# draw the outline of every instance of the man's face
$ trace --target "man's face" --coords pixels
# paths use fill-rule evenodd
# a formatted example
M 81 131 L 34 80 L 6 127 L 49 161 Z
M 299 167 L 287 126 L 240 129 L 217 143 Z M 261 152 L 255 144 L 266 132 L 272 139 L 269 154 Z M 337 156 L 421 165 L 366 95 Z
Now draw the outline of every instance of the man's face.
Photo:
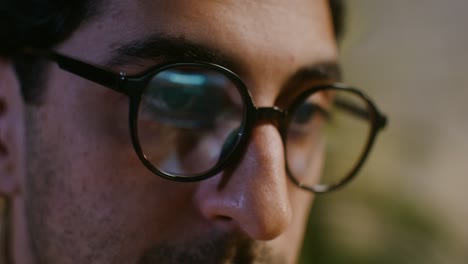
M 252 263 L 295 263 L 301 243 L 312 195 L 298 188 L 287 178 L 281 137 L 274 124 L 260 123 L 256 125 L 242 158 L 222 173 L 204 181 L 193 183 L 176 183 L 154 176 L 138 159 L 131 143 L 128 125 L 128 97 L 62 70 L 54 65 L 48 73 L 47 90 L 42 105 L 27 107 L 27 175 L 25 179 L 25 200 L 27 224 L 34 251 L 41 263 Z M 115 60 L 115 51 L 135 41 L 147 41 L 161 36 L 179 39 L 205 47 L 223 55 L 236 65 L 235 71 L 246 84 L 256 105 L 261 106 L 277 105 L 287 97 L 310 87 L 314 80 L 305 80 L 292 86 L 286 85 L 289 79 L 302 68 L 317 64 L 336 61 L 336 51 L 327 0 L 274 1 L 270 0 L 249 1 L 227 0 L 188 1 L 184 0 L 160 1 L 105 0 L 98 15 L 89 22 L 82 25 L 71 37 L 56 49 L 62 53 L 98 65 L 110 65 L 112 71 L 136 74 L 165 61 L 167 53 L 144 58 L 125 57 Z M 169 47 L 168 53 L 178 53 Z M 312 172 L 319 175 L 319 167 Z

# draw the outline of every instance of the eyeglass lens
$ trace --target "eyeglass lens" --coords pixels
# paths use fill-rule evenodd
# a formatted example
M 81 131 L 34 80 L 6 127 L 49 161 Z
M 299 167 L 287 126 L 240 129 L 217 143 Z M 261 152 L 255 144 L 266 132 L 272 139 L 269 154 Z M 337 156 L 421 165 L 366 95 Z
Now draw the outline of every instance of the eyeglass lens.
M 241 128 L 245 113 L 245 107 L 237 86 L 224 74 L 215 70 L 198 66 L 178 66 L 161 71 L 153 77 L 143 94 L 138 116 L 138 136 L 142 150 L 147 159 L 159 170 L 169 174 L 186 177 L 202 174 L 211 169 L 236 146 L 236 132 Z
M 292 115 L 285 140 L 287 165 L 291 175 L 301 184 L 308 187 L 326 187 L 335 185 L 347 177 L 361 158 L 371 132 L 371 119 L 369 105 L 362 96 L 352 90 L 331 89 L 314 93 L 297 103 L 292 111 Z

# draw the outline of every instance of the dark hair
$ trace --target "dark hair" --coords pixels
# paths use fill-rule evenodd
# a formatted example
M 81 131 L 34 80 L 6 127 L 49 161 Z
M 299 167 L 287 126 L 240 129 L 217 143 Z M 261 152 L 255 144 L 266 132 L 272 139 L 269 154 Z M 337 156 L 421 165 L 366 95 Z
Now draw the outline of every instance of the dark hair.
M 43 61 L 21 54 L 21 49 L 25 47 L 31 47 L 49 49 L 68 38 L 81 24 L 85 22 L 98 13 L 99 5 L 103 0 L 1 0 L 0 7 L 0 56 L 6 57 L 13 60 L 18 77 L 20 81 L 24 99 L 28 103 L 39 103 L 42 87 L 37 84 L 45 83 L 40 79 L 45 76 L 44 72 L 46 68 Z M 342 35 L 344 23 L 343 22 L 344 10 L 342 0 L 329 0 L 333 21 L 335 34 L 338 40 Z
M 0 54 L 11 53 L 15 51 L 18 47 L 22 47 L 26 45 L 41 48 L 49 48 L 65 39 L 87 18 L 96 13 L 96 2 L 101 2 L 101 0 L 69 0 L 65 1 L 55 0 L 2 0 L 0 6 L 0 22 L 2 41 L 0 45 Z
M 20 50 L 26 46 L 40 48 L 48 49 L 68 38 L 79 26 L 82 23 L 97 13 L 97 3 L 102 0 L 69 0 L 65 1 L 57 0 L 2 0 L 0 4 L 0 56 L 6 57 L 12 59 L 14 63 L 16 72 L 21 84 L 22 93 L 26 102 L 31 103 L 39 102 L 40 88 L 41 79 L 45 70 L 44 61 L 21 54 Z

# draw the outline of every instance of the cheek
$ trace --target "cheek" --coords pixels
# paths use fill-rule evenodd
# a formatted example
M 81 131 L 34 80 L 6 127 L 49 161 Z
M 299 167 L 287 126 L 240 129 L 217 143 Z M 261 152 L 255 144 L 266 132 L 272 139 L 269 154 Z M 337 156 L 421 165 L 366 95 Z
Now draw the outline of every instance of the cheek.
M 297 257 L 301 249 L 303 239 L 305 235 L 308 216 L 313 202 L 314 196 L 308 192 L 300 189 L 291 183 L 288 186 L 290 197 L 291 205 L 293 209 L 293 217 L 291 223 L 282 235 L 276 239 L 270 242 L 266 242 L 276 251 L 281 252 L 285 256 L 287 261 L 284 263 L 298 263 Z
M 136 230 L 145 221 L 151 221 L 153 227 L 158 228 L 158 224 L 169 222 L 164 220 L 165 216 L 170 217 L 172 213 L 163 201 L 167 201 L 169 196 L 175 192 L 176 186 L 150 172 L 141 162 L 135 152 L 130 135 L 128 104 L 128 98 L 112 91 L 108 92 L 101 87 L 86 87 L 99 90 L 90 94 L 91 98 L 84 98 L 73 107 L 63 119 L 72 121 L 62 127 L 68 151 L 62 155 L 67 167 L 69 181 L 71 190 L 76 197 L 82 197 L 90 203 L 90 210 L 96 212 L 96 217 L 112 215 L 114 221 L 120 221 L 122 225 L 133 223 Z M 173 203 L 177 205 L 178 199 L 173 197 Z M 159 213 L 162 210 L 165 214 Z M 138 216 L 133 218 L 128 216 Z
M 60 86 L 67 93 L 51 92 L 46 104 L 34 113 L 38 121 L 42 135 L 31 135 L 41 143 L 36 144 L 36 157 L 31 158 L 35 163 L 33 170 L 39 187 L 33 192 L 44 194 L 43 207 L 48 208 L 44 216 L 46 222 L 50 220 L 50 225 L 57 225 L 51 229 L 67 229 L 53 232 L 59 234 L 64 233 L 70 248 L 82 244 L 85 240 L 89 244 L 101 248 L 100 244 L 112 240 L 116 248 L 125 244 L 121 254 L 136 252 L 135 248 L 144 248 L 174 230 L 178 223 L 169 220 L 184 218 L 180 216 L 190 210 L 184 210 L 189 204 L 193 186 L 169 182 L 154 175 L 145 168 L 137 157 L 130 139 L 128 116 L 128 99 L 124 96 L 97 86 L 74 87 L 66 84 L 84 82 L 80 80 L 68 80 Z M 130 238 L 133 242 L 130 247 L 127 242 Z

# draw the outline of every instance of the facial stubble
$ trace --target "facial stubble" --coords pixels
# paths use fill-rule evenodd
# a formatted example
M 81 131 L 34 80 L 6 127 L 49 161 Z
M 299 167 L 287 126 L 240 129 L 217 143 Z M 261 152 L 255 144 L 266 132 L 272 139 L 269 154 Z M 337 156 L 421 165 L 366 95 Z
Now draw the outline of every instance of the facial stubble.
M 57 245 L 62 245 L 68 251 L 73 250 L 71 255 L 66 256 L 72 263 L 85 260 L 89 263 L 100 263 L 104 261 L 118 260 L 119 248 L 124 248 L 130 241 L 124 237 L 116 237 L 110 238 L 107 244 L 108 248 L 90 248 L 83 250 L 66 247 L 70 239 L 61 227 L 57 228 L 51 225 L 48 221 L 51 211 L 59 209 L 54 208 L 51 197 L 55 197 L 51 193 L 58 190 L 67 191 L 67 185 L 62 172 L 66 171 L 67 161 L 60 162 L 60 155 L 57 150 L 61 145 L 55 144 L 44 139 L 43 132 L 38 119 L 33 112 L 28 112 L 26 119 L 27 167 L 25 200 L 26 216 L 28 223 L 28 230 L 31 240 L 31 247 L 36 258 L 36 262 L 41 264 L 54 262 L 56 257 L 60 258 L 60 254 L 56 255 L 58 250 Z M 177 263 L 208 264 L 225 264 L 230 263 L 234 264 L 263 263 L 278 264 L 285 263 L 283 257 L 274 255 L 269 247 L 263 242 L 257 242 L 237 234 L 217 232 L 212 232 L 183 243 L 159 242 L 143 252 L 137 264 L 173 264 Z M 86 236 L 78 239 L 87 240 Z M 65 226 L 69 223 L 61 223 Z M 71 198 L 67 196 L 63 199 Z M 92 243 L 87 244 L 92 247 Z

